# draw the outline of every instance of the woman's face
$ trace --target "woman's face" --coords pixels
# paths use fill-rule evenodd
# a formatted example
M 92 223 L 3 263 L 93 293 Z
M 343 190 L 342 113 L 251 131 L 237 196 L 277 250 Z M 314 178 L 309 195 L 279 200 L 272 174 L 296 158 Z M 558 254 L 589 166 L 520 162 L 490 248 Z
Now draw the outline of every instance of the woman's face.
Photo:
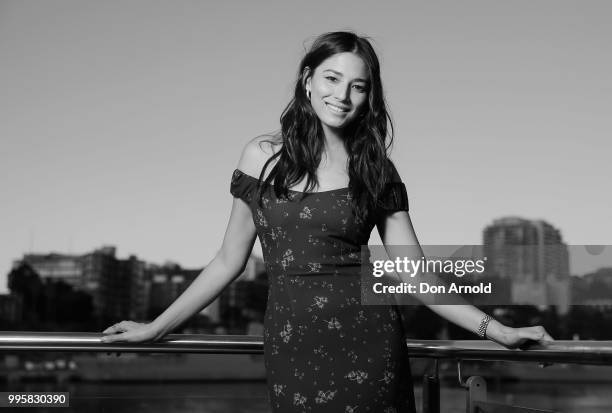
M 366 109 L 369 84 L 366 65 L 358 55 L 348 52 L 333 55 L 321 63 L 306 79 L 306 90 L 311 92 L 310 102 L 324 129 L 328 128 L 334 131 L 341 130 L 359 117 L 362 111 Z

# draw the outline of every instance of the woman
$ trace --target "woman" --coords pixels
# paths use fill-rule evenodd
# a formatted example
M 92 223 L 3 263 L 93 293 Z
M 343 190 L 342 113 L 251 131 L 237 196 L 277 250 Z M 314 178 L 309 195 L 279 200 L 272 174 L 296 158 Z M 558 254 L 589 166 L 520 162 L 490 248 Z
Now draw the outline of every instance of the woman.
M 293 99 L 281 115 L 281 132 L 269 139 L 258 137 L 248 143 L 232 176 L 230 189 L 234 199 L 229 222 L 221 248 L 215 257 L 186 291 L 158 318 L 147 324 L 124 321 L 105 330 L 103 341 L 147 341 L 161 338 L 212 301 L 243 269 L 257 236 L 261 242 L 270 283 L 264 327 L 264 351 L 270 402 L 274 412 L 415 412 L 415 407 L 404 333 L 397 306 L 365 306 L 360 303 L 360 245 L 367 245 L 371 231 L 376 225 L 384 245 L 419 245 L 409 216 L 406 189 L 387 155 L 393 133 L 384 98 L 378 59 L 368 40 L 349 32 L 333 32 L 319 36 L 301 62 Z M 510 348 L 517 347 L 528 339 L 544 342 L 552 339 L 542 327 L 512 328 L 504 326 L 470 305 L 428 305 L 431 309 L 452 322 Z

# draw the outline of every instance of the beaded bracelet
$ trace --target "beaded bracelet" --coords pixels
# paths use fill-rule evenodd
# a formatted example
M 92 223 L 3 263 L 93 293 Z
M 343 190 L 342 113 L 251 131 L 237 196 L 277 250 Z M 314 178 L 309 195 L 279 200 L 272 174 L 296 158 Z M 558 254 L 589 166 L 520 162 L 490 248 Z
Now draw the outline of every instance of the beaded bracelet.
M 489 314 L 485 314 L 480 323 L 477 333 L 481 338 L 486 338 L 486 333 L 487 327 L 492 318 Z

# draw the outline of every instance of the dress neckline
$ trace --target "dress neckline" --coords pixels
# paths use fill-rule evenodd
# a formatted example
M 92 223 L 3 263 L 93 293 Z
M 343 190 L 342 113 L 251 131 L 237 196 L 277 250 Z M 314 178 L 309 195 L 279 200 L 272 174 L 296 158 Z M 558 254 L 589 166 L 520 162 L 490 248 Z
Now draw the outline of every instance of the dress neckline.
M 347 190 L 350 188 L 347 186 L 345 187 L 338 188 L 322 191 L 308 192 L 295 190 L 287 188 L 290 193 L 291 192 L 303 194 L 316 194 L 329 193 Z M 252 176 L 244 172 L 237 168 L 235 171 L 259 183 L 259 179 Z M 274 184 L 269 184 L 273 187 L 274 187 Z

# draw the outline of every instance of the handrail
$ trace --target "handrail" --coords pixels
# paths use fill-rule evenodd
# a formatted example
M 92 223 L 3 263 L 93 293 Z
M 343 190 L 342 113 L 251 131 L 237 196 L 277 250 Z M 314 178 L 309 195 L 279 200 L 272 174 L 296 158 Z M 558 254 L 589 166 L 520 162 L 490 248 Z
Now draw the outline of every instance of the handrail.
M 148 343 L 101 343 L 102 334 L 98 333 L 50 332 L 14 332 L 0 331 L 0 350 L 73 351 L 100 352 L 135 352 L 158 353 L 223 353 L 254 354 L 263 353 L 263 338 L 259 336 L 237 335 L 172 334 L 166 335 L 162 340 Z
M 519 361 L 553 363 L 564 363 L 606 365 L 612 365 L 612 341 L 586 341 L 558 340 L 545 345 L 535 344 L 526 349 L 508 349 L 491 341 L 481 340 L 407 340 L 408 351 L 411 356 L 443 359 L 500 361 Z
M 263 340 L 262 336 L 236 335 L 170 334 L 159 341 L 150 343 L 101 343 L 101 333 L 20 332 L 0 331 L 0 351 L 25 351 L 29 350 L 46 351 L 124 352 L 167 353 L 176 353 L 259 354 L 263 353 Z M 406 340 L 409 356 L 416 357 L 469 360 L 508 361 L 522 361 L 612 365 L 612 341 L 555 341 L 546 345 L 533 345 L 527 350 L 511 350 L 490 341 L 480 340 Z

